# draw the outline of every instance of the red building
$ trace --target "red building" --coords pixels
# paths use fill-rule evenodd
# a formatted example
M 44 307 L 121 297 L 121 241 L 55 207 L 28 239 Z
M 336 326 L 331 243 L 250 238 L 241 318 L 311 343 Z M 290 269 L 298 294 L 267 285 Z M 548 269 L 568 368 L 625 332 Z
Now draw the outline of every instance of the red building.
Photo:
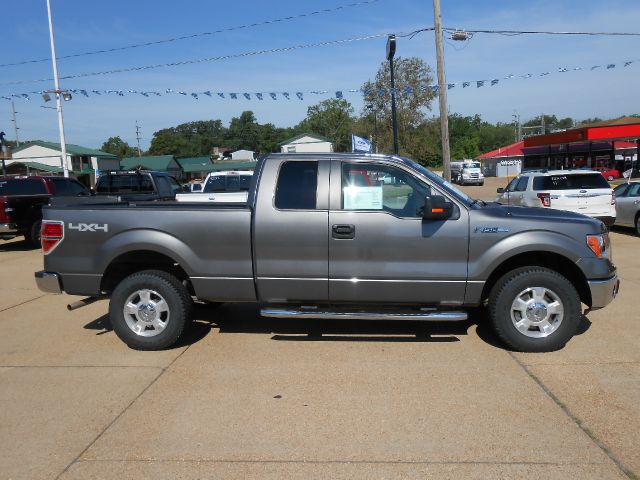
M 623 117 L 616 119 L 582 126 L 577 128 L 549 134 L 530 137 L 524 139 L 523 158 L 523 170 L 538 168 L 559 169 L 608 167 L 623 172 L 632 168 L 632 163 L 637 161 L 640 144 L 640 117 Z M 633 165 L 637 170 L 637 162 Z

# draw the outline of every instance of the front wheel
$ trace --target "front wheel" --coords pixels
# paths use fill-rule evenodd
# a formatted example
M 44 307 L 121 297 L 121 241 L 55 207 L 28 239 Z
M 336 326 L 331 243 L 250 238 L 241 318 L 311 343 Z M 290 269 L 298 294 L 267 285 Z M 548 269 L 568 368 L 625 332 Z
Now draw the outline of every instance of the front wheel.
M 614 177 L 611 175 L 610 174 L 607 178 L 607 180 L 611 182 L 612 181 L 614 180 Z
M 119 283 L 112 293 L 109 308 L 109 315 L 112 327 L 118 337 L 130 347 L 139 350 L 160 350 L 170 347 L 179 339 L 191 314 L 192 301 L 186 288 L 176 277 L 163 271 L 147 270 L 129 276 Z
M 637 215 L 635 221 L 635 226 L 636 234 L 640 236 L 640 215 Z
M 519 268 L 507 273 L 498 280 L 492 289 L 489 298 L 489 316 L 495 333 L 508 347 L 518 351 L 529 352 L 548 352 L 562 348 L 575 334 L 581 318 L 580 301 L 579 295 L 569 280 L 560 274 L 547 268 L 530 266 Z
M 29 226 L 27 231 L 25 234 L 25 239 L 28 245 L 33 248 L 41 248 L 41 220 L 36 220 Z

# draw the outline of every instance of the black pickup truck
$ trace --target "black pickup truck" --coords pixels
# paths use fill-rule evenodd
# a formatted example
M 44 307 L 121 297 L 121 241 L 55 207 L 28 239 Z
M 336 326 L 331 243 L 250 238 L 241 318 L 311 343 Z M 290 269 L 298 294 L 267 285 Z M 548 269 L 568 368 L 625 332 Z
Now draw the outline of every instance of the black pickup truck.
M 181 193 L 183 189 L 176 179 L 167 173 L 163 172 L 140 170 L 133 171 L 114 171 L 106 173 L 100 176 L 96 184 L 95 191 L 95 196 L 109 196 L 116 197 L 120 201 L 132 201 L 170 200 L 175 199 L 176 193 Z
M 40 247 L 40 234 L 42 215 L 42 207 L 50 203 L 51 199 L 55 197 L 88 197 L 92 194 L 86 187 L 75 179 L 62 177 L 22 176 L 0 176 L 0 239 L 11 239 L 23 234 L 28 244 L 35 248 Z

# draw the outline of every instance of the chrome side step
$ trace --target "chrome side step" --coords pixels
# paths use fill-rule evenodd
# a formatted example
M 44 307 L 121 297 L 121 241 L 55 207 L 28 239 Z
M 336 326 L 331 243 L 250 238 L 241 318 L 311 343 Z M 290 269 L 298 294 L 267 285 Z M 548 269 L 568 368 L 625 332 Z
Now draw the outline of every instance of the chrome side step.
M 468 316 L 466 312 L 454 311 L 432 311 L 408 312 L 404 313 L 400 312 L 391 312 L 387 313 L 377 312 L 355 311 L 351 312 L 308 309 L 265 308 L 260 311 L 261 316 L 274 318 L 319 319 L 367 320 L 410 320 L 433 321 L 462 321 L 467 320 Z

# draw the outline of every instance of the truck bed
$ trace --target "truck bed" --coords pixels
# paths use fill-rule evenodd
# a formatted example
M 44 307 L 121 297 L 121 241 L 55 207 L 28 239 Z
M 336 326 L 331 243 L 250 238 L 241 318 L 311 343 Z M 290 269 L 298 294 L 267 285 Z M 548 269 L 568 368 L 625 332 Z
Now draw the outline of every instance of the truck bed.
M 115 264 L 126 266 L 150 255 L 157 256 L 158 260 L 175 264 L 187 274 L 198 297 L 204 300 L 211 299 L 230 301 L 255 301 L 251 241 L 251 210 L 244 204 L 181 203 L 169 201 L 165 202 L 124 202 L 105 204 L 64 205 L 43 208 L 43 219 L 59 221 L 64 224 L 64 238 L 55 248 L 55 255 L 47 256 L 47 267 L 60 273 L 67 293 L 81 295 L 97 295 L 103 290 L 102 275 Z

